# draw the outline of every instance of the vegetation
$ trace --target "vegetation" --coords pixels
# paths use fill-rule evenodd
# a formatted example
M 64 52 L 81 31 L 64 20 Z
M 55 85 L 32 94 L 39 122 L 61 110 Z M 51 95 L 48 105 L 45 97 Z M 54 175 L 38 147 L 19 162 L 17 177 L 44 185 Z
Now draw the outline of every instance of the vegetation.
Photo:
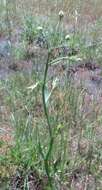
M 87 4 L 80 1 L 56 1 L 52 2 L 48 1 L 42 3 L 38 0 L 33 6 L 33 1 L 27 1 L 18 3 L 6 0 L 0 2 L 0 8 L 2 16 L 0 22 L 0 41 L 1 45 L 0 56 L 0 70 L 3 71 L 3 80 L 1 77 L 1 71 L 0 74 L 0 129 L 0 180 L 1 189 L 8 190 L 39 190 L 82 190 L 102 190 L 102 153 L 101 149 L 102 144 L 101 135 L 102 131 L 101 126 L 101 116 L 102 110 L 101 106 L 102 74 L 101 64 L 102 60 L 102 26 L 100 6 L 101 1 L 94 1 L 93 6 L 91 1 Z M 94 19 L 90 14 L 91 21 L 85 25 L 82 14 L 82 10 L 86 11 L 87 7 L 97 11 Z M 7 39 L 10 45 L 7 50 L 6 46 L 2 47 L 2 39 Z M 45 17 L 41 18 L 43 11 L 47 9 Z M 32 8 L 36 5 L 37 13 L 34 8 L 34 15 Z M 54 7 L 53 15 L 51 17 L 51 11 Z M 70 20 L 67 25 L 68 14 Z M 8 54 L 4 57 L 5 50 Z M 85 16 L 86 23 L 88 21 Z M 92 13 L 85 13 L 86 15 Z M 70 30 L 70 23 L 72 25 Z

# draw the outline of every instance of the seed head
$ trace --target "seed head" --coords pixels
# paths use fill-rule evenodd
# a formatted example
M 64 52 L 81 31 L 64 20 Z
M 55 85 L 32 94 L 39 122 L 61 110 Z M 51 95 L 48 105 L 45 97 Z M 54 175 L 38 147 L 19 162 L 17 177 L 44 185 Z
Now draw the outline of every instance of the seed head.
M 42 31 L 44 29 L 40 26 L 38 26 L 37 29 L 38 31 Z
M 65 40 L 70 40 L 71 38 L 69 34 L 68 33 L 65 37 Z
M 61 20 L 64 16 L 64 13 L 61 9 L 59 12 L 59 16 Z

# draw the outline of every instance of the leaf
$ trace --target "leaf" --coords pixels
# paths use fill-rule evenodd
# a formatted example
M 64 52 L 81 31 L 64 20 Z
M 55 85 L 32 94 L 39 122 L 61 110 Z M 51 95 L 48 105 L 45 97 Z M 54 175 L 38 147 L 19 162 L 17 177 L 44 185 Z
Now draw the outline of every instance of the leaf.
M 32 85 L 26 88 L 32 91 L 36 88 L 37 88 L 40 83 L 41 82 L 37 82 L 37 83 Z
M 45 92 L 45 103 L 47 104 L 53 92 L 56 87 L 58 82 L 58 78 L 55 78 L 52 83 L 52 88 L 50 92 L 46 87 Z
M 53 80 L 52 87 L 52 91 L 57 87 L 58 81 L 59 81 L 57 77 Z
M 48 89 L 45 89 L 45 103 L 47 104 L 51 96 L 52 92 L 51 90 L 49 93 Z
M 79 57 L 75 55 L 76 56 L 72 56 L 68 59 L 73 62 L 77 61 L 81 61 L 83 60 Z

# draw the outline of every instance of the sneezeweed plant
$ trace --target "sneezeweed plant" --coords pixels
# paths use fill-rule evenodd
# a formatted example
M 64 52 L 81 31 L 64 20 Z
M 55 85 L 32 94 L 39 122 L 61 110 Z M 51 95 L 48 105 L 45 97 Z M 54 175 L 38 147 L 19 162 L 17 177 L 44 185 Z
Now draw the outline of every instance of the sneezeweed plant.
M 64 19 L 63 21 L 64 16 L 64 12 L 62 10 L 60 11 L 59 11 L 58 15 L 57 20 L 51 27 L 47 28 L 47 32 L 48 30 L 47 34 L 46 31 L 45 31 L 47 39 L 51 48 L 56 47 L 60 45 L 64 44 L 65 38 L 65 33 L 63 25 Z
M 62 20 L 64 16 L 64 13 L 61 9 L 59 12 L 59 16 L 60 22 Z
M 63 25 L 64 21 L 64 15 L 65 15 L 64 11 L 60 10 L 58 14 L 57 20 L 55 20 L 51 25 L 51 21 L 50 20 L 47 24 L 43 22 L 42 22 L 40 26 L 40 22 L 37 23 L 33 17 L 30 17 L 24 18 L 24 22 L 23 31 L 21 35 L 21 40 L 24 41 L 26 42 L 24 43 L 32 44 L 36 42 L 37 42 L 38 45 L 42 47 L 48 48 L 48 43 L 50 47 L 55 47 L 61 45 L 65 43 L 65 39 L 66 31 L 65 33 Z
M 38 25 L 37 29 L 40 33 L 41 32 L 43 31 L 43 27 L 39 26 Z
M 68 33 L 65 37 L 65 40 L 68 41 L 72 38 L 71 37 Z
M 58 23 L 56 27 L 56 31 L 59 35 L 59 39 L 61 39 L 62 41 L 63 37 L 63 24 L 64 12 L 62 10 L 58 12 L 60 13 L 58 14 L 59 18 Z M 59 42 L 60 42 L 60 41 L 59 40 Z

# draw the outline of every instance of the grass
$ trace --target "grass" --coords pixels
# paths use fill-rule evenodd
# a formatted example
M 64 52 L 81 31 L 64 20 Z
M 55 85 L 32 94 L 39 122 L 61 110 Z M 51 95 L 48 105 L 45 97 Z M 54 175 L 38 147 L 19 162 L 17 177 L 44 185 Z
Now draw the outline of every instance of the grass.
M 75 169 L 82 167 L 82 165 L 86 168 L 88 173 L 92 172 L 96 179 L 100 176 L 100 169 L 98 168 L 101 164 L 101 151 L 100 142 L 96 141 L 95 134 L 95 128 L 97 121 L 90 121 L 87 117 L 85 120 L 83 114 L 80 114 L 80 110 L 82 103 L 81 91 L 77 92 L 73 87 L 69 86 L 64 87 L 64 94 L 61 89 L 57 87 L 53 93 L 52 98 L 48 101 L 50 101 L 49 110 L 49 121 L 51 126 L 52 134 L 54 139 L 52 148 L 50 148 L 50 138 L 48 132 L 46 119 L 44 115 L 42 107 L 43 107 L 41 91 L 42 85 L 37 87 L 31 92 L 26 88 L 35 80 L 30 78 L 21 74 L 10 79 L 3 84 L 5 87 L 5 92 L 9 91 L 10 95 L 7 94 L 5 98 L 6 104 L 10 106 L 11 112 L 11 123 L 13 128 L 14 134 L 14 142 L 6 156 L 9 159 L 5 160 L 3 157 L 4 168 L 8 167 L 10 171 L 14 168 L 14 173 L 16 168 L 23 168 L 26 172 L 29 168 L 33 168 L 39 171 L 40 175 L 50 175 L 51 179 L 50 184 L 52 190 L 52 183 L 54 185 L 54 189 L 61 185 L 60 182 L 61 180 L 63 186 L 66 181 L 66 174 L 67 177 L 71 176 Z M 48 161 L 45 159 L 49 152 Z M 75 143 L 76 143 L 74 151 L 73 145 Z M 69 190 L 72 187 L 68 186 Z M 46 164 L 48 168 L 46 170 Z M 38 109 L 36 109 L 38 105 Z
M 101 51 L 102 47 L 101 40 L 101 19 L 97 19 L 94 24 L 85 26 L 83 31 L 80 29 L 74 14 L 74 31 L 71 33 L 65 29 L 67 17 L 66 10 L 69 5 L 68 14 L 71 13 L 70 20 L 77 6 L 80 5 L 78 10 L 81 15 L 81 11 L 89 6 L 93 7 L 92 12 L 95 8 L 91 5 L 91 1 L 87 6 L 85 3 L 81 9 L 82 4 L 79 0 L 76 5 L 73 1 L 66 1 L 60 2 L 56 1 L 56 5 L 54 8 L 55 13 L 50 17 L 49 16 L 54 4 L 52 1 L 46 1 L 44 5 L 37 1 L 36 7 L 38 7 L 36 17 L 26 11 L 26 7 L 32 12 L 34 6 L 33 1 L 29 3 L 30 8 L 28 7 L 28 1 L 22 2 L 22 3 L 13 7 L 16 11 L 16 15 L 11 18 L 12 12 L 10 11 L 12 6 L 8 7 L 8 21 L 18 19 L 16 24 L 21 27 L 20 40 L 20 47 L 12 46 L 12 52 L 13 60 L 17 61 L 23 59 L 29 59 L 39 67 L 42 64 L 40 71 L 33 71 L 29 74 L 22 72 L 17 72 L 5 80 L 1 80 L 0 85 L 0 90 L 1 104 L 8 110 L 6 118 L 1 112 L 1 124 L 0 128 L 1 130 L 4 123 L 9 124 L 12 130 L 10 142 L 0 139 L 0 150 L 2 150 L 2 154 L 0 156 L 0 174 L 2 189 L 12 189 L 11 184 L 11 177 L 18 175 L 22 179 L 19 183 L 23 184 L 23 189 L 29 189 L 30 185 L 29 180 L 30 172 L 38 173 L 37 177 L 43 181 L 43 190 L 75 189 L 75 190 L 79 188 L 101 190 L 102 186 L 102 179 L 101 175 L 102 163 L 101 161 L 102 155 L 101 147 L 102 143 L 99 134 L 101 134 L 101 109 L 99 104 L 93 100 L 91 104 L 92 111 L 88 114 L 83 111 L 84 104 L 85 89 L 80 88 L 78 89 L 72 85 L 70 78 L 65 75 L 64 78 L 64 86 L 60 81 L 63 76 L 63 70 L 60 69 L 60 65 L 64 63 L 68 69 L 69 65 L 74 65 L 81 60 L 89 60 L 101 63 L 102 57 Z M 41 52 L 38 52 L 37 56 L 30 54 L 29 58 L 26 49 L 31 49 L 40 38 L 42 45 L 40 51 L 44 50 L 46 53 L 46 57 L 44 54 L 44 62 L 42 61 Z M 78 54 L 73 55 L 73 51 L 69 54 L 65 54 L 62 48 L 64 46 L 70 49 L 78 50 Z M 42 21 L 41 22 L 40 15 L 47 7 L 49 11 L 45 13 L 50 19 Z M 58 14 L 60 7 L 64 8 L 65 15 L 63 19 L 55 15 L 56 11 Z M 9 37 L 13 37 L 14 26 L 11 23 L 9 26 L 12 30 L 7 31 Z M 2 27 L 1 34 L 5 32 L 5 27 Z M 20 13 L 21 23 L 19 21 L 18 23 L 19 17 L 17 13 Z M 98 7 L 100 2 L 93 1 Z M 2 12 L 5 11 L 5 7 L 2 7 Z M 52 68 L 52 77 L 50 76 Z M 23 13 L 27 16 L 23 17 Z M 38 29 L 39 26 L 43 28 Z
M 75 152 L 75 158 L 73 155 L 74 149 L 70 150 L 71 143 L 74 143 L 74 136 L 71 138 L 70 133 L 77 130 L 77 134 L 75 135 L 80 144 L 82 138 L 82 144 L 87 142 L 92 143 L 93 147 L 94 138 L 94 124 L 88 122 L 90 121 L 82 121 L 82 116 L 78 115 L 78 111 L 77 102 L 78 98 L 77 93 L 73 92 L 73 88 L 69 93 L 66 88 L 63 95 L 61 91 L 55 93 L 54 99 L 52 103 L 53 107 L 57 105 L 57 108 L 52 108 L 54 109 L 54 113 L 50 115 L 50 121 L 54 130 L 53 134 L 54 138 L 54 146 L 50 156 L 50 174 L 53 178 L 55 174 L 56 174 L 60 181 L 60 176 L 63 181 L 65 177 L 64 174 L 65 169 L 68 169 L 68 174 L 72 173 L 75 169 L 80 167 L 84 163 L 85 166 L 88 167 L 86 163 L 90 162 L 90 154 L 88 151 L 92 148 L 89 148 L 89 144 L 84 148 L 86 149 L 88 148 L 89 150 L 83 150 L 87 152 L 86 153 L 80 148 L 76 154 Z M 49 136 L 47 137 L 48 130 L 45 128 L 46 124 L 46 120 L 42 117 L 38 115 L 36 119 L 36 116 L 33 122 L 31 119 L 34 117 L 32 111 L 29 110 L 30 116 L 26 116 L 25 110 L 24 108 L 26 104 L 22 102 L 21 97 L 16 97 L 16 101 L 20 99 L 20 100 L 23 105 L 22 111 L 19 107 L 17 111 L 14 108 L 14 113 L 11 114 L 12 124 L 14 123 L 15 131 L 15 145 L 11 146 L 10 155 L 11 165 L 16 165 L 16 167 L 22 167 L 25 169 L 32 167 L 36 168 L 42 175 L 45 169 L 43 160 L 43 156 L 46 156 L 46 152 L 49 147 Z M 91 167 L 89 166 L 88 170 L 92 170 L 96 172 L 95 166 L 96 167 L 95 163 L 92 163 Z M 92 162 L 93 162 L 97 162 L 96 158 L 92 158 Z M 96 153 L 91 152 L 91 156 Z M 61 101 L 61 105 L 59 105 L 59 100 Z M 60 113 L 57 113 L 59 109 L 60 109 Z M 88 140 L 84 142 L 84 138 Z M 98 164 L 100 164 L 100 160 L 98 160 Z M 15 92 L 15 96 L 13 95 L 14 98 L 17 94 Z M 27 110 L 28 107 L 26 101 Z M 30 124 L 29 122 L 29 118 L 30 117 Z M 43 152 L 44 155 L 42 155 L 42 150 Z M 33 107 L 33 103 L 32 105 L 31 109 Z M 81 127 L 80 125 L 79 121 L 81 123 Z M 15 106 L 16 108 L 19 106 Z M 44 138 L 46 135 L 46 139 Z M 35 123 L 34 121 L 37 120 Z M 17 78 L 16 81 L 17 83 Z M 23 97 L 23 92 L 22 95 Z M 70 95 L 71 92 L 71 97 Z M 31 99 L 31 94 L 30 97 Z M 94 148 L 95 150 L 95 145 Z M 14 89 L 13 90 L 14 93 Z

